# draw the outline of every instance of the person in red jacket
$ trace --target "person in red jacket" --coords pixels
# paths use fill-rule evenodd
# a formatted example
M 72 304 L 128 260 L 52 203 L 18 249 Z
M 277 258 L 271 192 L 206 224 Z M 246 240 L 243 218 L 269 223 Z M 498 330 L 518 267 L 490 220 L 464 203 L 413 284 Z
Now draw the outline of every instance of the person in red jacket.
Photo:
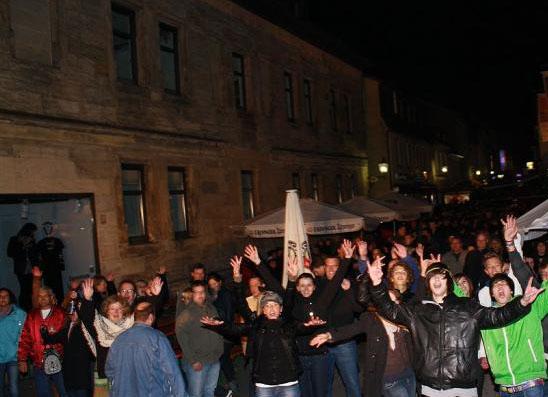
M 49 397 L 53 396 L 50 384 L 54 384 L 60 397 L 67 397 L 64 385 L 62 374 L 59 367 L 59 372 L 54 373 L 44 369 L 44 361 L 46 357 L 49 349 L 53 349 L 59 357 L 62 357 L 63 351 L 63 347 L 60 343 L 49 345 L 43 343 L 42 333 L 56 334 L 62 329 L 65 324 L 66 318 L 65 312 L 60 307 L 56 305 L 56 299 L 52 290 L 47 287 L 39 287 L 40 283 L 41 273 L 39 269 L 35 267 L 33 271 L 34 280 L 33 291 L 34 308 L 28 314 L 21 335 L 18 350 L 18 364 L 20 372 L 24 373 L 28 372 L 28 367 L 27 360 L 31 359 L 34 369 L 34 373 L 36 393 L 37 397 Z

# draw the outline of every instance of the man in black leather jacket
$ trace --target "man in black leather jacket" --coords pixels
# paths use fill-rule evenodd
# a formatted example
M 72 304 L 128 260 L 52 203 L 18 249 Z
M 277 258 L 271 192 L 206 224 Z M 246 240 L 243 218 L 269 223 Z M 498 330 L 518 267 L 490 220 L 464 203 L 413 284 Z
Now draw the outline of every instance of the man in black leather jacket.
M 422 396 L 477 396 L 476 381 L 477 377 L 473 370 L 477 357 L 480 339 L 480 329 L 501 327 L 518 319 L 529 312 L 531 304 L 542 290 L 529 286 L 521 299 L 516 299 L 501 308 L 487 308 L 468 298 L 457 297 L 452 291 L 453 281 L 447 268 L 440 263 L 434 263 L 426 269 L 423 281 L 427 291 L 427 299 L 406 304 L 396 304 L 389 298 L 387 289 L 382 282 L 382 272 L 381 265 L 378 261 L 369 267 L 371 285 L 370 292 L 373 302 L 382 316 L 392 321 L 407 326 L 411 333 L 415 355 L 414 368 L 418 380 L 422 385 Z

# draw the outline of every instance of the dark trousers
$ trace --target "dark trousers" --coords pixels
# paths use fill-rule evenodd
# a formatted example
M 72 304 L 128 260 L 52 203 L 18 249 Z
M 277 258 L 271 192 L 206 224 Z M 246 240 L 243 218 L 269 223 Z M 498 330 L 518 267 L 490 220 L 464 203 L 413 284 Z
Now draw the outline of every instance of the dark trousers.
M 32 284 L 33 278 L 32 274 L 26 274 L 22 275 L 18 274 L 15 276 L 17 276 L 20 288 L 19 299 L 19 306 L 26 311 L 32 310 Z
M 224 340 L 224 348 L 222 356 L 220 357 L 220 361 L 221 369 L 228 383 L 229 382 L 233 382 L 236 377 L 235 372 L 234 365 L 231 359 L 231 353 L 234 343 L 228 340 Z
M 327 352 L 326 354 L 306 355 L 300 355 L 299 357 L 303 371 L 298 379 L 302 397 L 326 397 L 328 394 L 328 380 L 327 376 L 329 364 Z

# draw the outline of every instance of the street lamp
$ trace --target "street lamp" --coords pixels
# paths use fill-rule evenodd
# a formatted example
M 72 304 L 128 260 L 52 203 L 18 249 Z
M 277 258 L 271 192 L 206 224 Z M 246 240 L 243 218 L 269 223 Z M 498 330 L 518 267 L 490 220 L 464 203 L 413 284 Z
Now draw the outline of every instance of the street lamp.
M 444 166 L 441 167 L 441 172 L 445 174 L 448 173 L 448 167 L 444 165 Z
M 481 170 L 476 170 L 475 173 L 476 176 L 480 176 L 481 174 Z
M 383 161 L 378 164 L 378 169 L 380 174 L 387 174 L 389 170 L 389 164 Z
M 527 163 L 526 161 L 526 166 L 527 170 L 533 170 L 534 168 L 534 162 L 532 161 L 528 161 Z

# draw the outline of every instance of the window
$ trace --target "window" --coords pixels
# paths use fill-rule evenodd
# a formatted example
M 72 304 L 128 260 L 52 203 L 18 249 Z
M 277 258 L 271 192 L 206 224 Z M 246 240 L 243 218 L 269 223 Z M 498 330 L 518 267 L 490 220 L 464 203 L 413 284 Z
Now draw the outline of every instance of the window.
M 284 72 L 285 95 L 286 109 L 287 117 L 289 121 L 294 121 L 295 119 L 293 89 L 293 85 L 292 76 L 289 72 Z
M 130 244 L 141 243 L 146 241 L 146 226 L 145 219 L 144 192 L 143 169 L 143 165 L 138 165 L 122 164 L 122 184 L 125 224 L 127 225 L 128 239 Z
M 293 173 L 292 176 L 292 188 L 300 191 L 301 190 L 300 175 L 299 173 Z
M 243 213 L 244 219 L 249 219 L 254 217 L 253 187 L 253 173 L 250 171 L 242 171 L 241 174 L 242 199 L 243 205 Z
M 304 107 L 306 123 L 310 125 L 313 124 L 312 100 L 312 92 L 311 81 L 307 79 L 306 78 L 303 82 L 304 105 Z
M 10 0 L 7 6 L 9 10 L 9 20 L 11 23 L 11 31 L 13 35 L 13 47 L 16 58 L 46 64 L 52 64 L 52 19 L 50 13 L 50 1 L 38 0 Z M 8 19 L 4 18 L 4 23 Z
M 350 186 L 351 188 L 350 193 L 350 197 L 353 198 L 357 196 L 358 194 L 357 182 L 356 179 L 355 174 L 351 174 L 350 177 Z
M 135 35 L 135 16 L 132 10 L 112 4 L 112 18 L 114 57 L 116 65 L 117 80 L 137 82 L 137 77 Z
M 345 120 L 345 132 L 350 133 L 352 132 L 351 115 L 351 102 L 349 96 L 345 94 L 343 97 L 344 114 Z
M 398 99 L 396 91 L 393 91 L 392 93 L 393 111 L 394 114 L 398 114 Z
M 318 178 L 317 174 L 313 173 L 312 175 L 311 173 L 311 198 L 312 198 L 317 201 L 319 201 L 319 189 Z
M 337 200 L 339 204 L 343 202 L 342 183 L 342 176 L 339 174 L 337 174 L 336 177 L 336 190 Z
M 234 95 L 235 105 L 237 109 L 246 109 L 245 81 L 244 57 L 241 55 L 233 52 L 232 57 L 233 83 L 234 87 Z
M 188 236 L 188 216 L 186 198 L 186 182 L 184 169 L 176 168 L 168 168 L 168 180 L 169 198 L 171 219 L 175 238 L 180 238 Z
M 336 98 L 334 90 L 330 90 L 329 93 L 329 110 L 330 122 L 332 130 L 337 131 L 337 113 Z
M 163 87 L 167 92 L 176 93 L 180 93 L 179 78 L 178 51 L 178 42 L 177 29 L 161 23 L 159 25 L 159 34 L 160 56 L 161 69 L 163 77 Z

